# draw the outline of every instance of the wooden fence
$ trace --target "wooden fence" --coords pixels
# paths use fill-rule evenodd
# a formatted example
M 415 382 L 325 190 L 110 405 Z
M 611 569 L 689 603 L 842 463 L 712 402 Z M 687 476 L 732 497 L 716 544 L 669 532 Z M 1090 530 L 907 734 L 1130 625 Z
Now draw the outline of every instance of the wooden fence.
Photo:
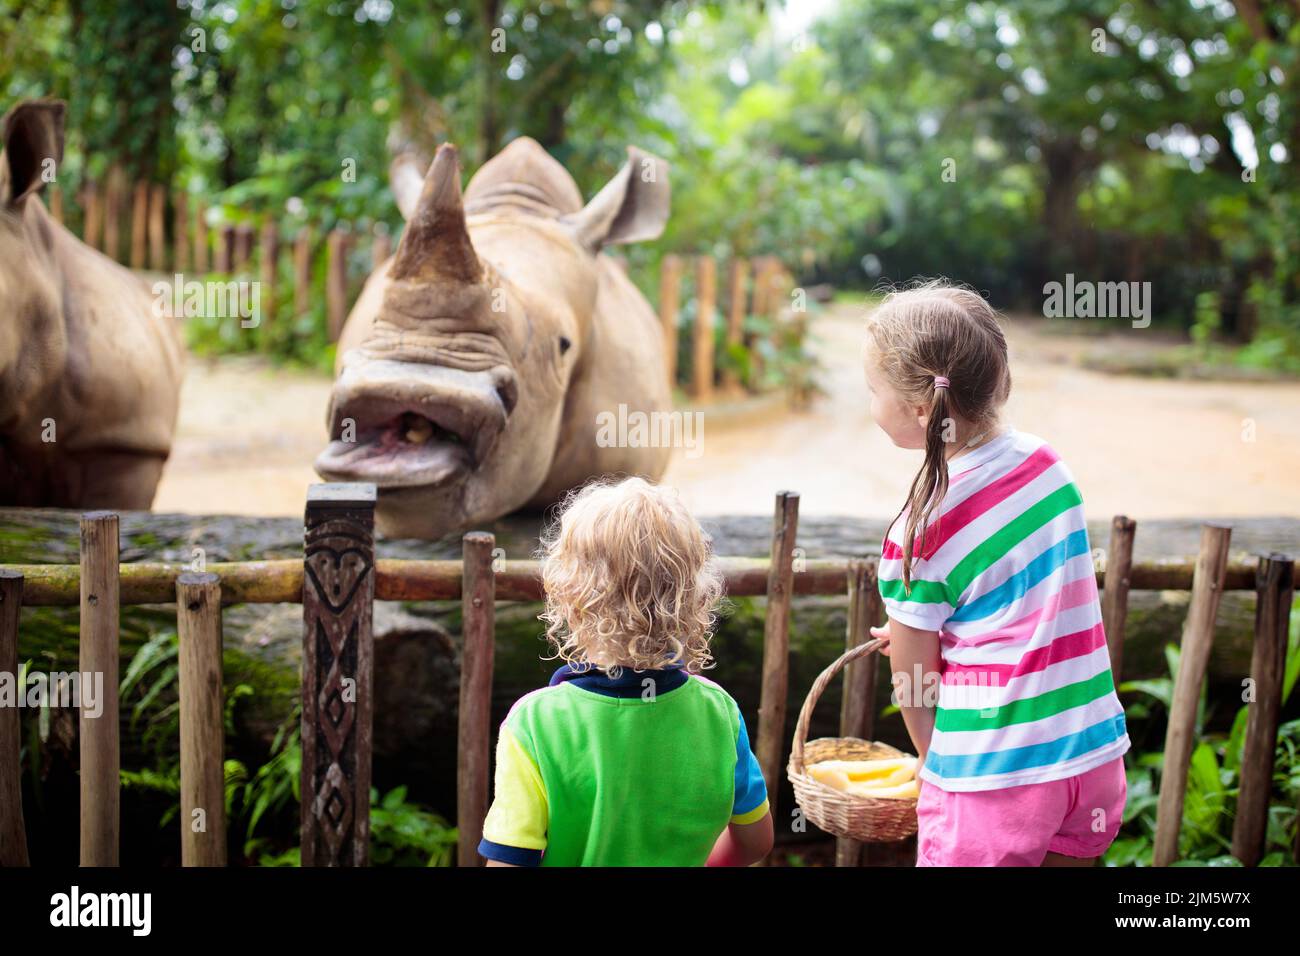
M 463 653 L 459 698 L 458 787 L 459 865 L 474 866 L 489 794 L 495 603 L 543 598 L 539 564 L 532 560 L 493 561 L 494 536 L 479 531 L 465 535 L 462 560 L 385 560 L 374 557 L 374 487 L 369 485 L 314 485 L 306 505 L 303 559 L 210 564 L 201 572 L 183 565 L 119 563 L 117 515 L 95 512 L 82 517 L 81 564 L 0 567 L 0 672 L 17 673 L 19 606 L 81 605 L 80 668 L 104 674 L 108 697 L 101 717 L 81 717 L 81 863 L 114 866 L 118 860 L 118 606 L 176 603 L 180 649 L 182 864 L 224 865 L 221 606 L 239 603 L 301 603 L 303 608 L 302 765 L 302 865 L 366 865 L 368 856 L 373 680 L 373 601 L 462 601 Z M 1200 690 L 1205 676 L 1219 601 L 1224 590 L 1255 590 L 1258 598 L 1251 677 L 1254 682 L 1232 845 L 1232 854 L 1248 866 L 1258 863 L 1265 843 L 1294 577 L 1293 559 L 1277 554 L 1261 557 L 1256 566 L 1227 561 L 1230 528 L 1205 525 L 1196 562 L 1133 563 L 1134 521 L 1115 518 L 1105 564 L 1097 573 L 1110 656 L 1117 681 L 1121 672 L 1127 594 L 1132 590 L 1191 590 L 1168 729 L 1154 855 L 1156 866 L 1175 862 Z M 868 629 L 885 619 L 876 584 L 877 558 L 796 561 L 799 496 L 785 491 L 777 496 L 770 558 L 719 558 L 729 595 L 767 597 L 757 751 L 777 820 L 790 809 L 777 807 L 785 751 L 791 601 L 795 595 L 849 595 L 846 649 L 869 640 Z M 19 786 L 19 710 L 0 708 L 0 865 L 28 863 Z M 880 659 L 875 655 L 847 667 L 840 719 L 840 734 L 871 739 Z M 850 840 L 838 841 L 837 864 L 860 865 L 862 847 Z
M 291 248 L 293 315 L 303 315 L 311 309 L 312 263 L 321 241 L 310 226 L 300 226 L 290 241 L 272 219 L 248 214 L 209 230 L 206 205 L 184 192 L 171 193 L 161 184 L 137 183 L 132 191 L 129 249 L 123 250 L 119 242 L 126 229 L 127 190 L 120 169 L 114 168 L 101 185 L 92 180 L 85 182 L 77 196 L 82 208 L 82 241 L 132 268 L 180 274 L 247 274 L 260 280 L 262 316 L 274 316 L 281 257 Z M 717 361 L 714 324 L 726 322 L 721 340 L 726 351 L 743 350 L 752 368 L 751 384 L 761 375 L 764 358 L 757 334 L 744 326 L 749 315 L 802 326 L 789 303 L 794 280 L 778 256 L 735 257 L 728 264 L 724 298 L 718 295 L 717 262 L 711 255 L 684 257 L 668 253 L 660 261 L 658 314 L 663 327 L 670 385 L 681 385 L 697 403 L 741 394 L 745 388 L 732 363 Z M 325 234 L 325 315 L 330 341 L 337 341 L 350 308 L 348 263 L 356 243 L 369 239 L 371 269 L 390 258 L 393 240 L 382 224 L 366 233 L 336 227 Z M 687 263 L 693 264 L 695 308 L 689 330 L 690 377 L 679 377 L 677 363 L 681 322 L 682 284 Z M 52 216 L 63 223 L 68 212 L 60 186 L 51 184 L 48 199 Z M 259 344 L 268 346 L 272 337 L 259 333 Z

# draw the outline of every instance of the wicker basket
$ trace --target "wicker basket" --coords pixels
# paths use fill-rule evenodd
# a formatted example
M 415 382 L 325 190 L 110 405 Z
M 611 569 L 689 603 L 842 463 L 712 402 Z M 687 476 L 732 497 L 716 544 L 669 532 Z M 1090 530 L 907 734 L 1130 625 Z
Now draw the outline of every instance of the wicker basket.
M 885 642 L 873 639 L 849 650 L 822 672 L 815 681 L 801 709 L 796 728 L 787 772 L 798 803 L 809 820 L 828 833 L 865 842 L 888 842 L 906 839 L 917 831 L 916 798 L 874 798 L 839 791 L 820 782 L 807 773 L 806 766 L 827 760 L 857 760 L 895 758 L 908 755 L 889 745 L 852 738 L 824 738 L 806 741 L 811 715 L 828 683 L 847 664 L 876 651 Z

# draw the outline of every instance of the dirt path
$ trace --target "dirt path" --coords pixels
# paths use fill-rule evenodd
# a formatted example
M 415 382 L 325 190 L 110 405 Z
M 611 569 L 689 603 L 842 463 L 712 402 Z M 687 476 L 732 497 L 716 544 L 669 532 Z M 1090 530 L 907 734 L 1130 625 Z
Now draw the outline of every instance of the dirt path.
M 1125 513 L 1138 518 L 1300 514 L 1300 385 L 1191 382 L 1112 376 L 1080 369 L 1072 361 L 1097 341 L 1046 334 L 1030 322 L 1011 322 L 1014 385 L 1006 419 L 1017 427 L 1048 439 L 1072 467 L 1092 516 Z M 666 478 L 700 514 L 770 514 L 774 492 L 787 488 L 800 491 L 802 513 L 888 517 L 896 511 L 919 461 L 917 453 L 896 450 L 871 422 L 858 363 L 862 308 L 836 305 L 814 322 L 815 348 L 826 369 L 820 379 L 828 395 L 805 413 L 769 407 L 743 414 L 706 412 L 701 456 L 690 458 L 678 451 Z M 157 511 L 301 515 L 307 485 L 316 479 L 310 464 L 323 443 L 328 378 L 273 369 L 239 359 L 212 363 L 192 361 L 184 388 L 177 441 L 154 506 Z M 1123 348 L 1132 340 L 1118 334 L 1100 347 Z

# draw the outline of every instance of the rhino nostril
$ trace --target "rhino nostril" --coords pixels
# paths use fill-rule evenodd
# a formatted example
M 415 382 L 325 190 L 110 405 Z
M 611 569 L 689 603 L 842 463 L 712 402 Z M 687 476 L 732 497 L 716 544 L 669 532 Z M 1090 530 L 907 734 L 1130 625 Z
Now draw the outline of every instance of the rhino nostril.
M 513 373 L 506 373 L 505 375 L 498 377 L 496 384 L 496 392 L 501 401 L 507 416 L 510 415 L 517 403 L 518 397 L 517 381 Z

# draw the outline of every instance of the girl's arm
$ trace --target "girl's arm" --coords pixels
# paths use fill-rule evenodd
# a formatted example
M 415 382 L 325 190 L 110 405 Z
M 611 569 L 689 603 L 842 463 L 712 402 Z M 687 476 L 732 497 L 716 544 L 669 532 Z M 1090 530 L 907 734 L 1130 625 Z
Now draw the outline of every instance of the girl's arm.
M 719 837 L 706 863 L 707 867 L 737 867 L 750 865 L 764 858 L 772 848 L 774 840 L 774 828 L 770 811 L 757 821 L 747 824 L 730 823 Z
M 925 761 L 935 724 L 935 705 L 940 674 L 941 658 L 938 632 L 919 630 L 889 617 L 885 626 L 871 628 L 871 636 L 889 641 L 883 650 L 890 658 L 895 693 L 904 721 L 921 763 Z

